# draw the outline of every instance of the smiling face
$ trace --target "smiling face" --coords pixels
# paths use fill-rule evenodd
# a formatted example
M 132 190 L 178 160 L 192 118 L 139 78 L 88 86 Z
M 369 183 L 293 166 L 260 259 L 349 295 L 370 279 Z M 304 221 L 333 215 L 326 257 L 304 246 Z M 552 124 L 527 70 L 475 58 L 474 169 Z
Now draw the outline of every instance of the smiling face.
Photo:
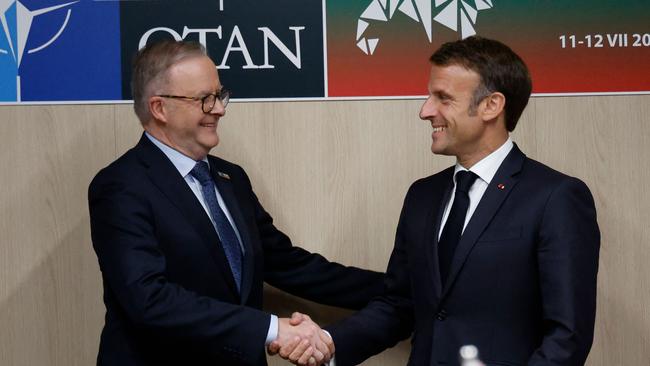
M 433 129 L 431 151 L 436 154 L 456 156 L 461 164 L 472 165 L 491 152 L 486 150 L 489 135 L 486 131 L 490 125 L 483 119 L 483 100 L 475 107 L 473 97 L 481 79 L 477 73 L 458 65 L 439 66 L 434 64 L 431 69 L 430 79 L 428 84 L 429 96 L 421 108 L 420 113 L 420 118 L 430 122 Z
M 155 125 L 150 133 L 159 140 L 178 151 L 196 160 L 203 159 L 219 142 L 217 127 L 220 118 L 225 115 L 225 109 L 218 100 L 210 113 L 203 113 L 200 100 L 175 99 L 153 96 L 150 102 L 152 113 L 156 118 Z M 173 65 L 167 72 L 166 82 L 161 94 L 165 94 L 201 98 L 208 94 L 220 91 L 222 87 L 214 64 L 208 56 L 198 56 L 184 59 Z

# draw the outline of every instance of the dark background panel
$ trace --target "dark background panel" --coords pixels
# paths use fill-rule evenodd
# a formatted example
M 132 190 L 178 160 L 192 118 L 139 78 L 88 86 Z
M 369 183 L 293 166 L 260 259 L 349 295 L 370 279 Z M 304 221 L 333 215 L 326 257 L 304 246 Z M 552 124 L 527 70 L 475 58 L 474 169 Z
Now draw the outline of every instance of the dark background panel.
M 300 31 L 301 65 L 300 70 L 269 41 L 269 63 L 276 67 L 272 69 L 244 68 L 246 62 L 241 51 L 230 51 L 227 62 L 228 69 L 220 68 L 219 72 L 222 84 L 232 91 L 234 98 L 324 97 L 322 1 L 318 0 L 295 1 L 285 0 L 223 0 L 223 11 L 220 10 L 220 1 L 171 1 L 121 2 L 122 68 L 123 81 L 122 88 L 124 99 L 130 99 L 131 62 L 142 37 L 148 30 L 159 27 L 171 28 L 182 37 L 185 26 L 192 29 L 221 29 L 221 37 L 214 33 L 207 33 L 206 44 L 208 53 L 217 66 L 221 64 L 234 29 L 239 28 L 244 44 L 234 41 L 234 48 L 246 46 L 254 65 L 264 65 L 264 37 L 260 27 L 268 27 L 292 53 L 296 51 L 295 34 L 289 27 L 306 27 Z M 161 38 L 172 38 L 168 32 L 155 32 L 147 41 L 152 42 Z M 199 41 L 199 33 L 190 33 L 183 39 Z

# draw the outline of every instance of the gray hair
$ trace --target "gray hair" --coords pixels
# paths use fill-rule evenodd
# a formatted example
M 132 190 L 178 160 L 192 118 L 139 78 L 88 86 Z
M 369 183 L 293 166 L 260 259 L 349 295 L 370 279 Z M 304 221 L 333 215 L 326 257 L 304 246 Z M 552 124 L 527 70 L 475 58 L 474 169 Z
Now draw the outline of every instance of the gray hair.
M 143 124 L 150 120 L 151 116 L 148 105 L 149 98 L 159 91 L 156 91 L 166 85 L 168 81 L 167 71 L 175 64 L 187 58 L 207 55 L 205 49 L 200 43 L 169 40 L 163 40 L 147 45 L 138 51 L 133 60 L 131 87 L 132 95 L 134 102 L 134 110 L 140 121 Z

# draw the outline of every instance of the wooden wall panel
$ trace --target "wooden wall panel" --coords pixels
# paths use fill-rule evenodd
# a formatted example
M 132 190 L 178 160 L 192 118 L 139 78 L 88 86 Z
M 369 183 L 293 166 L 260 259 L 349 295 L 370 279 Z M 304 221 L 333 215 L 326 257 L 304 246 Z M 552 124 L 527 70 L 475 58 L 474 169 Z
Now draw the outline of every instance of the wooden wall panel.
M 90 245 L 86 195 L 88 183 L 95 171 L 112 160 L 115 154 L 113 116 L 113 106 L 36 106 L 32 107 L 0 107 L 0 164 L 2 171 L 0 187 L 0 243 L 0 365 L 90 365 L 95 360 L 103 309 L 100 294 L 101 281 L 98 275 L 98 266 Z
M 537 126 L 538 141 L 543 148 L 539 149 L 537 157 L 558 169 L 579 177 L 587 183 L 595 198 L 602 238 L 600 257 L 596 338 L 589 360 L 592 365 L 638 365 L 650 363 L 650 306 L 650 269 L 650 250 L 648 246 L 650 231 L 647 219 L 650 215 L 650 196 L 648 192 L 650 151 L 650 127 L 648 120 L 650 109 L 648 96 L 624 97 L 566 98 L 551 98 L 539 100 L 535 114 L 545 123 Z
M 0 365 L 94 365 L 104 309 L 101 300 L 101 280 L 89 236 L 86 190 L 93 174 L 136 143 L 142 131 L 129 104 L 106 106 L 0 106 L 0 203 L 0 325 Z M 232 103 L 219 125 L 221 144 L 212 153 L 241 164 L 249 174 L 260 200 L 294 243 L 344 263 L 380 270 L 386 266 L 402 201 L 410 182 L 453 164 L 453 160 L 430 154 L 430 126 L 417 118 L 421 101 L 384 101 L 336 102 Z M 650 319 L 649 250 L 646 242 L 650 237 L 645 218 L 650 216 L 650 199 L 646 185 L 650 178 L 646 165 L 650 158 L 649 96 L 533 98 L 512 138 L 528 155 L 587 182 L 596 200 L 602 234 L 596 339 L 588 364 L 592 366 L 647 364 L 650 360 Z M 268 287 L 266 308 L 284 317 L 294 310 L 304 311 L 323 323 L 334 321 L 349 312 L 313 304 Z M 369 360 L 365 365 L 392 366 L 406 363 L 409 342 Z M 272 365 L 286 364 L 272 359 Z
M 239 163 L 246 168 L 263 203 L 275 218 L 279 226 L 286 229 L 302 246 L 347 263 L 383 270 L 392 245 L 392 239 L 404 195 L 411 182 L 435 168 L 436 162 L 429 152 L 430 127 L 417 118 L 418 101 L 400 102 L 265 103 L 256 108 L 249 104 L 235 104 L 220 124 L 221 142 L 213 153 Z
M 256 107 L 248 104 L 235 104 L 220 124 L 221 143 L 213 152 L 245 167 L 264 206 L 274 216 L 277 226 L 286 232 L 295 243 L 339 262 L 384 271 L 391 250 L 397 221 L 403 198 L 411 182 L 435 168 L 436 162 L 429 151 L 431 133 L 428 124 L 419 120 L 417 114 L 420 101 L 402 102 L 269 103 Z M 272 291 L 267 298 L 267 306 L 282 316 L 288 316 L 293 309 L 315 314 L 319 322 L 328 323 L 346 314 L 285 296 L 276 297 Z M 367 364 L 395 365 L 405 363 L 406 347 L 379 355 Z

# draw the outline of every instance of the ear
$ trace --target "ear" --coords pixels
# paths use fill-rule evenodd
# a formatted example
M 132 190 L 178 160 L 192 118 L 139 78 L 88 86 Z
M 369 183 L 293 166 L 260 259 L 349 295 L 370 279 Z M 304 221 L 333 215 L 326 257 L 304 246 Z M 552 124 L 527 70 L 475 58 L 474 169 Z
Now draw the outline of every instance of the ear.
M 160 121 L 167 122 L 167 112 L 164 104 L 163 97 L 153 96 L 149 98 L 148 103 L 149 110 L 153 118 Z
M 497 118 L 501 114 L 505 112 L 505 108 L 506 100 L 505 96 L 499 92 L 493 92 L 482 101 L 483 106 L 482 107 L 481 115 L 484 120 L 492 120 Z

